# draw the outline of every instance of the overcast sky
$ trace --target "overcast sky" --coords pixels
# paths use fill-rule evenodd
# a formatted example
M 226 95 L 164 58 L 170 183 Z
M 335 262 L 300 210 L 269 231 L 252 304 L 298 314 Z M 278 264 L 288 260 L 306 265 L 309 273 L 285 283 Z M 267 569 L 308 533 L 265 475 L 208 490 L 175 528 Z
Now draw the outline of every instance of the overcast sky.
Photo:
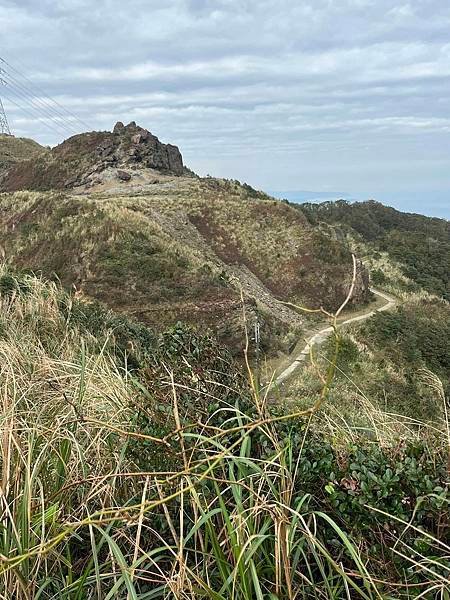
M 178 144 L 188 165 L 197 172 L 240 179 L 265 190 L 311 190 L 359 198 L 374 197 L 401 208 L 450 217 L 450 36 L 450 3 L 446 0 L 416 0 L 409 2 L 389 0 L 94 0 L 0 0 L 0 55 L 94 129 L 111 129 L 115 121 L 135 121 L 154 132 L 162 141 Z M 9 99 L 5 99 L 13 131 L 53 145 L 64 138 L 21 113 Z

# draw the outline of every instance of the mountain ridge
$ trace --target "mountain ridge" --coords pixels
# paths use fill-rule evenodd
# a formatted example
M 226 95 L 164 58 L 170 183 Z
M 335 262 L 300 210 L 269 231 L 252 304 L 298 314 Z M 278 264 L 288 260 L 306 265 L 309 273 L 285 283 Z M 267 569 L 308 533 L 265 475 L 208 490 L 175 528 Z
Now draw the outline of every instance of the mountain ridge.
M 373 273 L 379 279 L 373 283 L 382 283 L 387 276 L 375 264 L 383 252 L 398 264 L 402 273 L 416 288 L 421 287 L 448 300 L 450 299 L 450 221 L 436 217 L 429 217 L 416 213 L 404 213 L 374 200 L 363 202 L 350 203 L 343 200 L 335 202 L 326 202 L 319 204 L 308 203 L 297 206 L 313 226 L 328 229 L 331 236 L 339 235 L 340 239 L 345 240 L 357 252 L 375 259 Z

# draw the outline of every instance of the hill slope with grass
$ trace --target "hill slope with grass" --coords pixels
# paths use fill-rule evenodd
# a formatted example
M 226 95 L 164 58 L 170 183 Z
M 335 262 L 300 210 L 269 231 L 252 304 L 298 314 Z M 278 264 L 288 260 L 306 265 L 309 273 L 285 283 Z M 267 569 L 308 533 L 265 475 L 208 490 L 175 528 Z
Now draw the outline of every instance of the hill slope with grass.
M 436 297 L 410 293 L 393 311 L 379 312 L 363 323 L 349 325 L 340 331 L 340 352 L 330 400 L 324 412 L 324 420 L 328 419 L 332 431 L 334 423 L 345 423 L 349 430 L 371 431 L 374 426 L 378 433 L 385 431 L 393 437 L 402 436 L 400 422 L 407 430 L 410 426 L 414 431 L 417 422 L 427 422 L 431 425 L 440 421 L 448 408 L 448 398 L 450 391 L 450 304 Z M 317 367 L 324 368 L 332 358 L 334 351 L 334 341 L 327 341 L 320 348 L 316 348 L 314 363 L 309 362 L 292 377 L 287 388 L 282 390 L 283 398 L 301 406 L 309 402 L 319 383 L 317 379 Z M 390 430 L 389 422 L 396 424 Z
M 400 212 L 372 201 L 352 204 L 344 201 L 304 204 L 299 208 L 311 224 L 332 239 L 338 240 L 362 257 L 370 272 L 372 285 L 385 290 L 396 298 L 396 308 L 390 311 L 377 313 L 366 321 L 344 328 L 340 332 L 342 345 L 337 374 L 333 389 L 333 401 L 329 403 L 327 413 L 330 424 L 342 421 L 350 428 L 370 429 L 374 422 L 382 430 L 386 425 L 385 414 L 395 415 L 396 424 L 400 417 L 413 425 L 416 419 L 432 422 L 447 408 L 450 381 L 449 344 L 450 305 L 447 298 L 450 278 L 450 225 L 448 221 Z M 293 402 L 306 402 L 315 388 L 317 365 L 326 365 L 335 346 L 329 342 L 316 349 L 315 361 L 298 370 L 281 392 Z M 434 380 L 443 382 L 437 386 L 432 384 Z
M 260 321 L 262 350 L 271 353 L 291 343 L 292 337 L 303 325 L 304 317 L 281 302 L 285 301 L 334 310 L 346 296 L 352 277 L 352 257 L 344 244 L 330 238 L 311 226 L 299 211 L 237 182 L 160 174 L 152 184 L 113 184 L 79 194 L 55 192 L 21 192 L 0 194 L 1 251 L 8 263 L 16 268 L 44 273 L 47 277 L 56 277 L 68 288 L 75 286 L 78 292 L 137 318 L 159 330 L 180 320 L 202 327 L 210 327 L 235 351 L 242 349 L 244 334 L 242 323 L 241 288 L 246 303 L 249 325 L 252 329 L 256 319 Z M 359 263 L 353 303 L 365 302 L 368 295 L 368 273 Z
M 9 265 L 59 279 L 67 288 L 75 286 L 80 293 L 133 316 L 159 330 L 179 320 L 204 328 L 210 328 L 235 352 L 242 352 L 245 317 L 249 331 L 259 326 L 261 333 L 261 352 L 272 355 L 291 346 L 307 319 L 284 303 L 291 303 L 334 310 L 346 296 L 352 277 L 352 255 L 341 241 L 332 239 L 310 224 L 302 213 L 290 206 L 237 181 L 197 177 L 184 166 L 182 156 L 176 146 L 162 143 L 148 131 L 133 122 L 126 126 L 118 122 L 112 132 L 92 132 L 74 136 L 48 152 L 12 167 L 0 183 L 0 225 L 3 233 L 0 250 Z M 359 261 L 352 304 L 360 304 L 368 301 L 368 272 Z
M 406 291 L 417 291 L 422 288 L 433 294 L 450 301 L 450 221 L 416 214 L 403 213 L 374 201 L 350 203 L 342 200 L 336 202 L 327 202 L 319 204 L 302 204 L 299 209 L 305 214 L 312 225 L 317 226 L 324 224 L 331 226 L 338 237 L 351 239 L 354 247 L 375 260 L 372 276 L 374 283 L 381 285 L 389 282 L 389 274 L 383 271 L 382 253 L 387 255 L 390 260 L 398 265 L 400 273 L 391 276 L 393 285 L 401 283 L 401 275 L 410 282 L 403 286 Z
M 26 161 L 37 158 L 39 156 L 43 156 L 48 154 L 49 150 L 43 147 L 33 140 L 26 138 L 19 138 L 12 136 L 0 134 L 0 190 L 2 186 L 2 180 L 10 169 L 20 162 Z
M 118 124 L 113 132 L 95 132 L 73 137 L 49 153 L 9 168 L 0 197 L 1 256 L 5 264 L 0 265 L 0 596 L 19 600 L 84 599 L 150 600 L 160 598 L 234 600 L 306 600 L 447 598 L 450 573 L 448 377 L 449 303 L 442 297 L 446 282 L 446 222 L 405 215 L 370 203 L 354 208 L 339 203 L 323 208 L 289 205 L 236 181 L 197 177 L 185 168 L 178 150 L 135 125 Z M 372 310 L 367 263 L 377 284 L 396 296 L 396 307 L 342 331 L 336 328 L 287 388 L 279 389 L 276 398 L 259 388 L 261 358 L 284 352 L 287 356 L 307 333 L 324 326 L 323 317 L 338 324 L 337 312 L 354 287 L 344 320 Z M 310 307 L 317 312 L 302 314 L 297 305 Z M 423 256 L 433 264 L 427 276 Z

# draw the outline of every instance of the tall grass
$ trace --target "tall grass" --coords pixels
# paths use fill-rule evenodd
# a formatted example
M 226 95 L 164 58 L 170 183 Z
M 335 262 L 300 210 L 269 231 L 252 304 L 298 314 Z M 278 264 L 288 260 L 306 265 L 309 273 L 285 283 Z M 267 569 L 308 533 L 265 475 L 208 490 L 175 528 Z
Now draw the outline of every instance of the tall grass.
M 309 486 L 303 475 L 312 452 L 310 444 L 317 412 L 309 409 L 278 413 L 268 406 L 253 380 L 253 402 L 220 403 L 208 418 L 194 423 L 183 411 L 177 381 L 169 371 L 166 384 L 171 393 L 171 405 L 166 407 L 174 423 L 173 431 L 159 437 L 136 429 L 132 407 L 142 401 L 142 394 L 151 402 L 151 380 L 144 384 L 137 373 L 117 361 L 106 344 L 101 347 L 84 332 L 80 332 L 60 309 L 62 292 L 55 286 L 30 277 L 17 282 L 13 278 L 2 292 L 0 327 L 1 458 L 0 465 L 0 598 L 24 600 L 51 599 L 106 599 L 199 598 L 247 600 L 252 599 L 449 598 L 450 550 L 444 535 L 448 530 L 448 497 L 442 496 L 442 514 L 438 532 L 416 527 L 417 505 L 409 522 L 391 515 L 389 531 L 379 533 L 386 543 L 374 557 L 356 526 L 345 529 L 337 511 L 330 513 L 322 499 L 333 493 L 333 481 L 325 489 Z M 328 394 L 333 367 L 325 374 L 316 401 L 317 410 Z M 155 450 L 168 459 L 166 472 L 152 461 Z M 432 450 L 437 455 L 446 448 L 445 429 L 438 445 Z M 411 534 L 417 529 L 419 544 L 411 545 Z M 388 564 L 396 556 L 406 568 Z M 317 465 L 311 464 L 311 471 L 322 469 L 318 451 Z M 439 385 L 430 376 L 429 385 Z

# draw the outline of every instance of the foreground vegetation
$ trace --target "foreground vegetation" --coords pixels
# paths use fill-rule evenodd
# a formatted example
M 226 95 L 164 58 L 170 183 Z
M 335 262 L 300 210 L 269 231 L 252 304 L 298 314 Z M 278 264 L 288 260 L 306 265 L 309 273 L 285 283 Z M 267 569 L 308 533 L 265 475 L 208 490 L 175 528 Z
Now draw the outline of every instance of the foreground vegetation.
M 333 436 L 324 430 L 325 407 L 333 400 L 332 382 L 338 362 L 338 342 L 317 373 L 319 384 L 308 405 L 272 406 L 253 384 L 241 376 L 230 355 L 211 338 L 179 325 L 161 334 L 79 298 L 70 297 L 56 285 L 28 276 L 16 277 L 4 270 L 0 276 L 1 309 L 0 321 L 1 387 L 0 597 L 7 599 L 112 599 L 191 598 L 236 599 L 449 598 L 450 555 L 448 513 L 450 494 L 448 487 L 448 425 L 444 392 L 437 376 L 428 375 L 442 409 L 426 422 L 401 423 L 381 432 L 374 426 L 360 434 L 356 428 L 333 423 Z

